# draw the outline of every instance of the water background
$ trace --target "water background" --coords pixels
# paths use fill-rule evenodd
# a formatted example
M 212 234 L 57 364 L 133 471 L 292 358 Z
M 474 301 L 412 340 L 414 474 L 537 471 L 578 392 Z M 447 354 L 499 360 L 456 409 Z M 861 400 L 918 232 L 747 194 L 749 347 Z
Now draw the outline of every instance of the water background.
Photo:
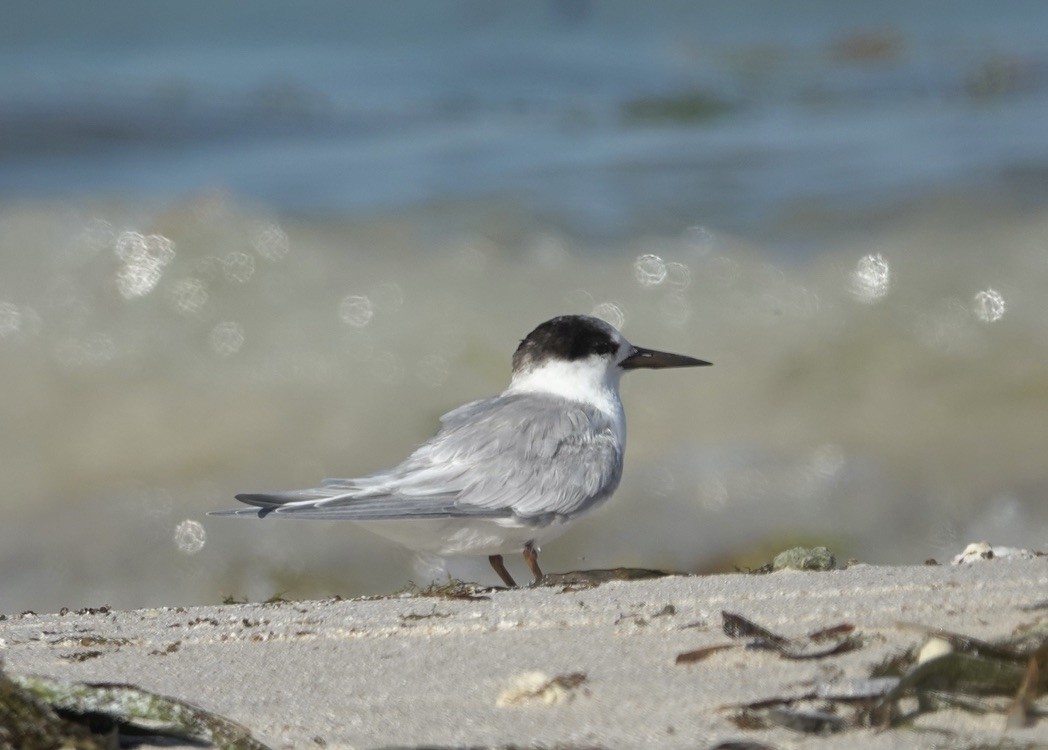
M 502 390 L 515 343 L 539 322 L 566 311 L 601 314 L 637 343 L 714 360 L 707 371 L 631 374 L 623 385 L 631 436 L 624 482 L 612 503 L 542 552 L 548 570 L 636 565 L 706 571 L 759 562 L 793 541 L 816 542 L 873 563 L 913 563 L 950 557 L 970 541 L 1048 548 L 1048 295 L 1048 4 L 953 2 L 500 3 L 484 2 L 152 4 L 113 1 L 22 3 L 6 10 L 0 38 L 0 476 L 6 483 L 0 532 L 0 611 L 217 602 L 225 595 L 254 598 L 388 592 L 440 569 L 349 524 L 243 522 L 205 517 L 239 491 L 310 486 L 322 477 L 364 474 L 400 460 L 455 405 Z M 452 574 L 495 582 L 484 561 L 451 561 Z

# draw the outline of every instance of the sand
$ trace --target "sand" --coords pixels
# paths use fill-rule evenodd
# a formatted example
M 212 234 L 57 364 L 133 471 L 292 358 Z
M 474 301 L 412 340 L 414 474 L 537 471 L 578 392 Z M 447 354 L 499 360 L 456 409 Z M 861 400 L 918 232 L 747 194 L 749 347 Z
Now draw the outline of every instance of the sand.
M 905 567 L 858 566 L 840 571 L 682 577 L 611 583 L 583 590 L 547 588 L 481 592 L 477 600 L 406 596 L 378 600 L 314 601 L 41 615 L 10 615 L 0 623 L 0 658 L 9 674 L 38 674 L 69 680 L 129 683 L 196 704 L 248 726 L 256 738 L 275 748 L 471 747 L 516 746 L 705 748 L 731 741 L 761 742 L 770 747 L 959 748 L 1006 738 L 1023 746 L 1048 745 L 1048 719 L 1026 728 L 1006 729 L 1003 715 L 950 710 L 925 715 L 916 723 L 927 731 L 859 729 L 818 737 L 782 727 L 745 730 L 732 721 L 738 704 L 830 687 L 844 689 L 870 674 L 871 667 L 928 640 L 915 624 L 993 640 L 1048 619 L 1048 557 L 1029 560 L 988 560 L 969 565 Z M 859 648 L 824 658 L 793 660 L 772 650 L 729 648 L 691 664 L 677 664 L 678 653 L 733 642 L 721 629 L 723 610 L 739 614 L 792 639 L 842 622 L 854 625 Z

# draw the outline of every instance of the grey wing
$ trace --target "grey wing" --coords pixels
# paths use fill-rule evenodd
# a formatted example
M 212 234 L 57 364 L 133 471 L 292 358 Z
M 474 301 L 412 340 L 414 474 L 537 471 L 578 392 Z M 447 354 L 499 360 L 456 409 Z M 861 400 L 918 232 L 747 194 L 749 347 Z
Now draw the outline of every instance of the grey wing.
M 326 519 L 371 520 L 398 518 L 439 518 L 457 516 L 518 516 L 528 518 L 570 515 L 610 496 L 621 477 L 622 454 L 609 419 L 596 409 L 554 397 L 519 394 L 470 403 L 443 416 L 439 434 L 421 446 L 398 467 L 360 479 L 327 479 L 321 487 L 284 493 L 237 495 L 238 499 L 257 508 L 221 512 L 217 515 L 248 515 Z
M 451 456 L 473 455 L 472 468 L 465 476 L 466 483 L 458 499 L 457 507 L 476 509 L 507 509 L 517 516 L 528 517 L 574 514 L 610 496 L 621 479 L 622 451 L 609 418 L 593 407 L 552 396 L 519 394 L 502 397 L 497 407 L 481 415 L 458 409 L 445 417 L 445 440 L 428 446 L 434 454 L 430 460 L 436 462 Z M 490 439 L 486 448 L 475 450 L 486 438 Z
M 225 516 L 255 516 L 262 518 L 272 515 L 277 518 L 306 518 L 318 520 L 377 520 L 395 518 L 445 518 L 455 514 L 456 493 L 405 494 L 397 489 L 395 482 L 383 473 L 360 479 L 326 479 L 320 487 L 275 493 L 247 493 L 235 495 L 237 500 L 255 507 L 212 512 L 208 515 Z

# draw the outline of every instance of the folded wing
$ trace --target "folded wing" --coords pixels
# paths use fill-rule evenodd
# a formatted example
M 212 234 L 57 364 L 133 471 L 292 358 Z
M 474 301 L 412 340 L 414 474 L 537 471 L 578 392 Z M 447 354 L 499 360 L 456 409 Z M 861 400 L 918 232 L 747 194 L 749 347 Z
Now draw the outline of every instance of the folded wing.
M 592 407 L 551 396 L 515 393 L 468 404 L 443 416 L 441 430 L 397 467 L 360 479 L 327 479 L 320 487 L 273 494 L 241 494 L 236 498 L 254 507 L 215 513 L 219 515 L 354 520 L 360 521 L 402 518 L 493 517 L 514 516 L 537 521 L 574 513 L 610 496 L 621 477 L 621 451 L 607 416 Z

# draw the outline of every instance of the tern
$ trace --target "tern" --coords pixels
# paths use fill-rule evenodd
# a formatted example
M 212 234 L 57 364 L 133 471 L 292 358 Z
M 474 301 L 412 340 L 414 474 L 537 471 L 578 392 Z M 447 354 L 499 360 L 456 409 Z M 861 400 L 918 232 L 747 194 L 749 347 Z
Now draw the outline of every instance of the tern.
M 466 404 L 442 416 L 440 430 L 395 467 L 360 478 L 324 480 L 319 487 L 274 493 L 238 493 L 236 499 L 252 507 L 211 513 L 224 516 L 355 521 L 376 533 L 416 551 L 438 555 L 485 555 L 506 586 L 517 586 L 504 563 L 503 554 L 521 551 L 536 584 L 543 576 L 537 560 L 541 544 L 563 533 L 569 525 L 607 500 L 618 487 L 622 474 L 626 437 L 625 415 L 619 392 L 620 377 L 629 370 L 707 366 L 711 362 L 635 346 L 610 324 L 591 316 L 565 315 L 544 322 L 522 339 L 513 356 L 511 384 L 500 395 Z

